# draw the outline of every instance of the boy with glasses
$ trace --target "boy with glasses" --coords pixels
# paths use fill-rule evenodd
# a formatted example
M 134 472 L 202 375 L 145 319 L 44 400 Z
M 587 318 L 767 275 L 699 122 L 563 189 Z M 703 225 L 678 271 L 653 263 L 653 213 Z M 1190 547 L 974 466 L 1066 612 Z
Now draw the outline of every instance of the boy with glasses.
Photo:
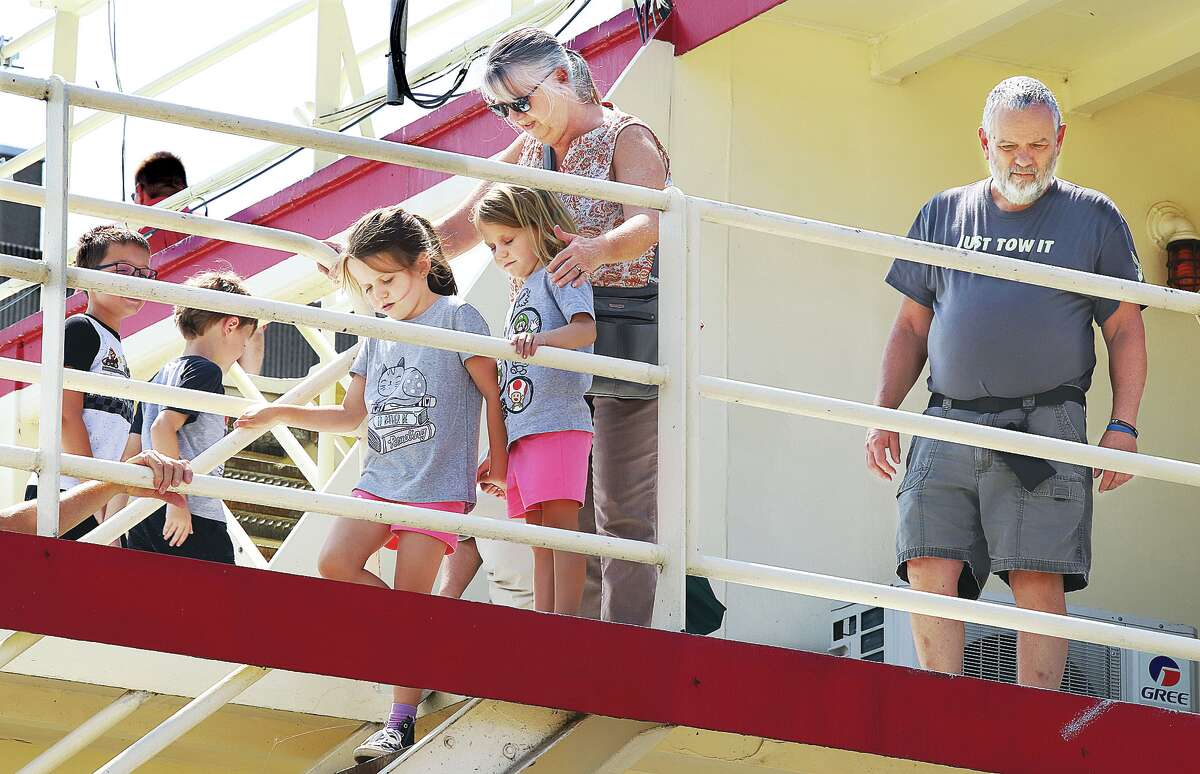
M 64 453 L 110 460 L 124 460 L 140 451 L 140 438 L 133 432 L 134 404 L 129 399 L 64 390 L 62 404 L 62 444 Z M 86 313 L 71 316 L 65 323 L 64 367 L 128 379 L 130 375 L 120 335 L 121 323 L 141 309 L 145 301 L 89 290 Z M 102 225 L 89 230 L 80 237 L 76 262 L 78 267 L 152 279 L 158 274 L 149 268 L 150 250 L 144 237 L 116 225 Z M 78 539 L 96 527 L 104 516 L 102 511 L 89 517 L 61 536 L 66 539 Z M 72 488 L 80 482 L 64 474 L 60 479 L 60 491 Z M 35 479 L 26 489 L 26 499 L 36 499 L 37 484 Z

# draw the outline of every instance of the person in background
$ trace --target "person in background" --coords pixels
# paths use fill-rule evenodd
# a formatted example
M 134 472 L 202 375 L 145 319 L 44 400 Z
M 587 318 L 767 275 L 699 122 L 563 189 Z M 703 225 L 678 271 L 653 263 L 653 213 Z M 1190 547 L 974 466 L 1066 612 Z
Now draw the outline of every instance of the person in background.
M 151 382 L 174 387 L 224 394 L 223 376 L 244 352 L 247 342 L 257 329 L 257 319 L 177 306 L 174 311 L 175 322 L 186 342 L 182 356 L 166 363 Z M 129 530 L 128 543 L 131 548 L 191 558 L 235 564 L 235 552 L 227 530 L 225 508 L 220 499 L 189 495 L 184 504 L 167 504 Z M 222 415 L 146 403 L 142 405 L 143 423 L 143 446 L 177 459 L 193 459 L 226 436 L 226 421 Z M 240 277 L 234 273 L 208 271 L 190 278 L 186 283 L 189 287 L 248 295 Z M 211 475 L 222 476 L 223 465 L 213 469 Z
M 485 571 L 488 590 L 488 599 L 493 604 L 532 610 L 534 606 L 532 553 L 526 546 L 509 542 L 460 535 L 456 551 L 443 561 L 437 595 L 460 599 L 481 568 Z
M 133 200 L 138 205 L 151 206 L 187 188 L 187 179 L 185 167 L 179 157 L 167 151 L 158 151 L 145 158 L 135 170 Z M 152 228 L 142 229 L 142 234 L 146 237 L 152 253 L 157 253 L 186 238 L 187 234 Z
M 158 151 L 145 158 L 135 170 L 133 201 L 142 206 L 153 206 L 187 188 L 187 174 L 183 163 L 179 157 L 167 151 Z M 245 354 L 237 361 L 248 374 L 261 374 L 265 347 L 265 326 L 260 326 L 248 343 Z M 152 254 L 157 253 L 188 237 L 189 235 L 162 229 L 146 228 L 140 232 L 146 237 Z M 190 212 L 185 206 L 181 212 Z
M 64 368 L 128 379 L 130 375 L 120 333 L 122 323 L 141 309 L 145 301 L 97 291 L 87 291 L 88 304 L 85 313 L 71 316 L 65 323 L 64 346 Z M 135 413 L 134 401 L 104 395 L 64 390 L 62 401 L 62 447 L 64 453 L 115 461 L 126 459 L 140 450 L 131 434 Z M 149 267 L 150 252 L 144 237 L 116 225 L 101 225 L 88 230 L 78 239 L 77 267 L 136 277 L 154 279 L 157 273 Z M 81 521 L 59 537 L 76 540 L 94 529 L 104 517 L 103 507 L 90 517 Z M 26 500 L 36 500 L 38 487 L 35 476 L 24 492 Z M 77 479 L 62 474 L 59 489 L 65 490 L 78 485 Z

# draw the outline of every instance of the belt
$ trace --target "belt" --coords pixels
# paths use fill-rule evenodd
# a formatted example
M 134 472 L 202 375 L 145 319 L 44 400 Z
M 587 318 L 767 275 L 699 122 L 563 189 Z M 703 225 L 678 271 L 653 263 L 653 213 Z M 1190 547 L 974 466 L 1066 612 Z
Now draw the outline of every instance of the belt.
M 1086 395 L 1079 387 L 1064 385 L 1039 394 L 1018 398 L 986 397 L 969 400 L 950 399 L 939 393 L 932 394 L 928 406 L 972 411 L 978 413 L 997 413 L 1015 409 L 1057 405 L 1069 402 L 1074 402 L 1086 407 Z

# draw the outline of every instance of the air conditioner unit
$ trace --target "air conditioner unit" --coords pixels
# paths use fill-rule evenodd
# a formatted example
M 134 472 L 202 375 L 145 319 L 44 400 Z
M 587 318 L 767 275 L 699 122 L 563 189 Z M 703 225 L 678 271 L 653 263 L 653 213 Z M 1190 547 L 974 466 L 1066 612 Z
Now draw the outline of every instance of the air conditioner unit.
M 1196 712 L 1196 663 L 1154 653 L 1147 653 L 1071 640 L 1068 649 L 1068 660 L 1060 690 L 1074 694 L 1124 701 L 1175 710 Z M 859 604 L 838 604 L 831 611 L 831 654 L 907 667 L 919 667 L 908 613 Z M 968 676 L 1005 683 L 1016 683 L 1016 632 L 1006 629 L 967 622 L 963 672 Z M 1194 638 L 1198 635 L 1195 627 L 1127 616 L 1100 610 L 1068 606 L 1070 616 Z M 1015 603 L 1009 594 L 984 594 L 983 600 L 1011 606 Z

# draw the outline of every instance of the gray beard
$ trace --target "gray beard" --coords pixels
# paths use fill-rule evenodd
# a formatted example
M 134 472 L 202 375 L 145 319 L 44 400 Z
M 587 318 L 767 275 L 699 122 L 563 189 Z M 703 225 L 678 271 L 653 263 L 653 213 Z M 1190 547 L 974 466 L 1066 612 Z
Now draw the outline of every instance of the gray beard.
M 1013 182 L 1009 175 L 1009 170 L 1000 168 L 990 156 L 988 160 L 992 183 L 998 192 L 1010 203 L 1017 206 L 1027 206 L 1033 203 L 1043 195 L 1053 181 L 1057 163 L 1057 153 L 1046 168 L 1040 170 L 1034 181 L 1023 184 Z

